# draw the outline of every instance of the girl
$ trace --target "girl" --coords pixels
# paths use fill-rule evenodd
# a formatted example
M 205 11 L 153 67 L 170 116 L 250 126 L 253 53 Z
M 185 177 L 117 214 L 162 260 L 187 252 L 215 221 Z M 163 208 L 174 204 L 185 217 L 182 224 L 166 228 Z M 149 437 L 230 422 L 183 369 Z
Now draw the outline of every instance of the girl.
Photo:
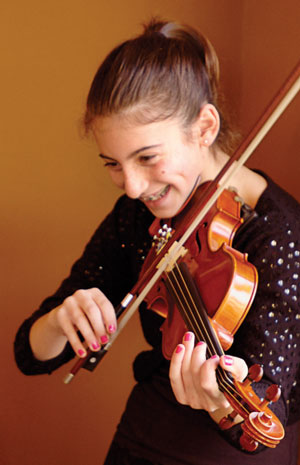
M 221 111 L 218 99 L 218 60 L 210 43 L 192 28 L 166 22 L 152 21 L 145 28 L 143 34 L 116 47 L 102 63 L 94 79 L 88 96 L 85 123 L 86 130 L 93 133 L 102 159 L 113 182 L 125 192 L 92 237 L 82 256 L 74 265 L 69 276 L 61 285 L 19 329 L 15 343 L 16 362 L 25 374 L 49 373 L 68 361 L 76 354 L 80 357 L 86 356 L 85 344 L 93 351 L 98 351 L 118 328 L 114 309 L 136 282 L 144 259 L 152 243 L 148 230 L 154 219 L 172 218 L 179 212 L 193 191 L 202 183 L 214 179 L 228 159 L 234 138 Z M 129 399 L 104 465 L 146 464 L 167 465 L 185 464 L 198 465 L 237 463 L 242 464 L 296 464 L 299 409 L 297 405 L 300 330 L 299 326 L 300 210 L 298 203 L 280 188 L 265 174 L 242 167 L 229 183 L 235 187 L 247 206 L 244 211 L 256 211 L 243 229 L 236 234 L 234 247 L 246 254 L 258 270 L 259 286 L 251 309 L 236 335 L 230 351 L 224 356 L 208 357 L 204 341 L 195 344 L 193 332 L 187 332 L 173 354 L 171 363 L 162 357 L 160 328 L 164 319 L 141 305 L 140 312 L 141 324 L 146 340 L 154 349 L 139 354 L 134 363 L 134 374 L 137 381 Z M 242 433 L 240 420 L 223 433 L 217 424 L 232 409 L 216 383 L 216 370 L 219 365 L 241 381 L 246 377 L 248 365 L 264 363 L 264 378 L 254 386 L 257 393 L 262 398 L 267 387 L 274 383 L 282 387 L 281 399 L 271 407 L 285 426 L 286 436 L 275 449 L 259 446 L 254 453 L 247 453 L 241 447 L 239 439 Z

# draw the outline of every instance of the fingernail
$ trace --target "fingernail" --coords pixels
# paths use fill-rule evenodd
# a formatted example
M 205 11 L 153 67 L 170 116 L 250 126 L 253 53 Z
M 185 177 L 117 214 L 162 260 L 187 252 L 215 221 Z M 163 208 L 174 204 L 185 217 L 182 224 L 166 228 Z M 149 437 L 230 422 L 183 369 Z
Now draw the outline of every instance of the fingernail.
M 228 356 L 224 356 L 224 360 L 226 365 L 228 366 L 232 366 L 233 365 L 233 361 L 232 357 Z
M 180 353 L 183 349 L 183 347 L 179 345 L 178 345 L 175 351 L 176 353 Z
M 81 357 L 85 355 L 85 351 L 81 349 L 78 350 L 78 355 Z
M 95 350 L 99 349 L 100 347 L 99 343 L 95 342 L 97 343 L 93 343 L 92 346 L 92 348 Z
M 216 355 L 211 356 L 211 359 L 215 359 L 218 358 L 218 355 L 214 354 Z
M 204 342 L 203 341 L 199 341 L 196 345 L 196 346 L 200 346 L 204 344 Z
M 108 342 L 108 338 L 107 335 L 102 335 L 100 339 L 102 344 L 104 344 Z
M 187 332 L 184 337 L 184 341 L 191 341 L 192 339 L 192 333 Z
M 116 329 L 115 325 L 109 325 L 108 330 L 110 333 L 114 333 Z

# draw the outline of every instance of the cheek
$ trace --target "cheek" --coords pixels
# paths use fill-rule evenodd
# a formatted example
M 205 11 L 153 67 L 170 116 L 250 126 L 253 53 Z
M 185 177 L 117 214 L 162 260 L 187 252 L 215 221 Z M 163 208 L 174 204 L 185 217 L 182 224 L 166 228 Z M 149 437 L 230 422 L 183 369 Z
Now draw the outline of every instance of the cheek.
M 171 157 L 165 157 L 156 165 L 155 166 L 154 171 L 155 171 L 157 175 L 165 176 L 172 175 L 172 173 L 176 173 L 176 172 L 178 168 L 178 160 L 175 159 L 177 158 Z
M 169 173 L 170 171 L 170 166 L 164 161 L 160 161 L 160 162 L 152 166 L 151 171 L 151 176 L 154 177 L 163 177 Z

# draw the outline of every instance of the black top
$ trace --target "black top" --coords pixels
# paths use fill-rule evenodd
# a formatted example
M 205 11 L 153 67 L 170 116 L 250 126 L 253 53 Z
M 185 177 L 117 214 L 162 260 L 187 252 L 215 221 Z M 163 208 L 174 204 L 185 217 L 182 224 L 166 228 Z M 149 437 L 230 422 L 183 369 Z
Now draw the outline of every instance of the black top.
M 238 332 L 228 353 L 244 358 L 249 367 L 256 362 L 264 365 L 263 380 L 255 385 L 255 391 L 263 399 L 266 388 L 273 383 L 280 385 L 282 390 L 281 399 L 270 406 L 284 425 L 293 425 L 299 418 L 299 379 L 300 307 L 299 292 L 300 256 L 300 205 L 266 176 L 268 186 L 257 203 L 256 210 L 257 216 L 235 236 L 234 247 L 248 255 L 248 260 L 258 269 L 259 285 L 252 307 Z M 225 464 L 234 461 L 238 464 L 264 464 L 272 461 L 273 465 L 296 464 L 297 439 L 295 426 L 286 426 L 286 437 L 276 449 L 260 447 L 256 455 L 248 454 L 240 450 L 238 439 L 241 433 L 239 424 L 223 434 L 205 411 L 192 409 L 177 403 L 173 395 L 168 378 L 169 363 L 161 355 L 161 334 L 159 329 L 163 321 L 161 317 L 141 305 L 140 314 L 142 327 L 146 340 L 154 349 L 139 354 L 134 363 L 134 375 L 138 382 L 131 395 L 114 440 L 119 446 L 129 449 L 135 454 L 164 465 L 189 464 Z M 122 196 L 117 202 L 114 209 L 96 231 L 81 257 L 73 266 L 70 275 L 61 285 L 54 295 L 45 300 L 37 311 L 23 323 L 17 334 L 15 344 L 15 354 L 18 367 L 26 374 L 36 374 L 49 373 L 70 360 L 74 355 L 69 343 L 59 357 L 43 362 L 35 359 L 30 348 L 28 337 L 30 328 L 35 320 L 61 303 L 65 298 L 80 289 L 99 287 L 116 306 L 136 282 L 142 264 L 151 244 L 151 237 L 147 231 L 154 218 L 141 202 Z

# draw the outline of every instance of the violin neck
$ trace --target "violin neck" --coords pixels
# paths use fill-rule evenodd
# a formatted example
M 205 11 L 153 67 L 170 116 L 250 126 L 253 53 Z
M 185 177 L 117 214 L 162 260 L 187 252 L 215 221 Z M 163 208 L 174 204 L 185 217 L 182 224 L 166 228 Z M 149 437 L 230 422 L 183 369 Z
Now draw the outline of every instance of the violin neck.
M 204 341 L 207 345 L 207 358 L 214 355 L 223 356 L 224 352 L 217 335 L 209 320 L 206 309 L 198 289 L 195 284 L 193 279 L 185 262 L 181 261 L 178 265 L 178 262 L 169 274 L 166 283 L 168 290 L 172 296 L 181 315 L 188 329 L 194 331 L 196 342 Z M 219 388 L 222 392 L 226 393 L 228 397 L 236 398 L 237 393 L 234 387 L 232 375 L 218 366 L 216 372 L 216 376 Z
M 176 264 L 172 270 L 167 275 L 166 287 L 172 296 L 181 315 L 188 329 L 195 334 L 196 342 L 204 341 L 207 345 L 207 356 L 210 357 L 214 355 L 222 356 L 224 353 L 223 349 L 207 315 L 207 311 L 204 304 L 198 289 L 195 284 L 193 279 L 185 262 L 182 261 Z

